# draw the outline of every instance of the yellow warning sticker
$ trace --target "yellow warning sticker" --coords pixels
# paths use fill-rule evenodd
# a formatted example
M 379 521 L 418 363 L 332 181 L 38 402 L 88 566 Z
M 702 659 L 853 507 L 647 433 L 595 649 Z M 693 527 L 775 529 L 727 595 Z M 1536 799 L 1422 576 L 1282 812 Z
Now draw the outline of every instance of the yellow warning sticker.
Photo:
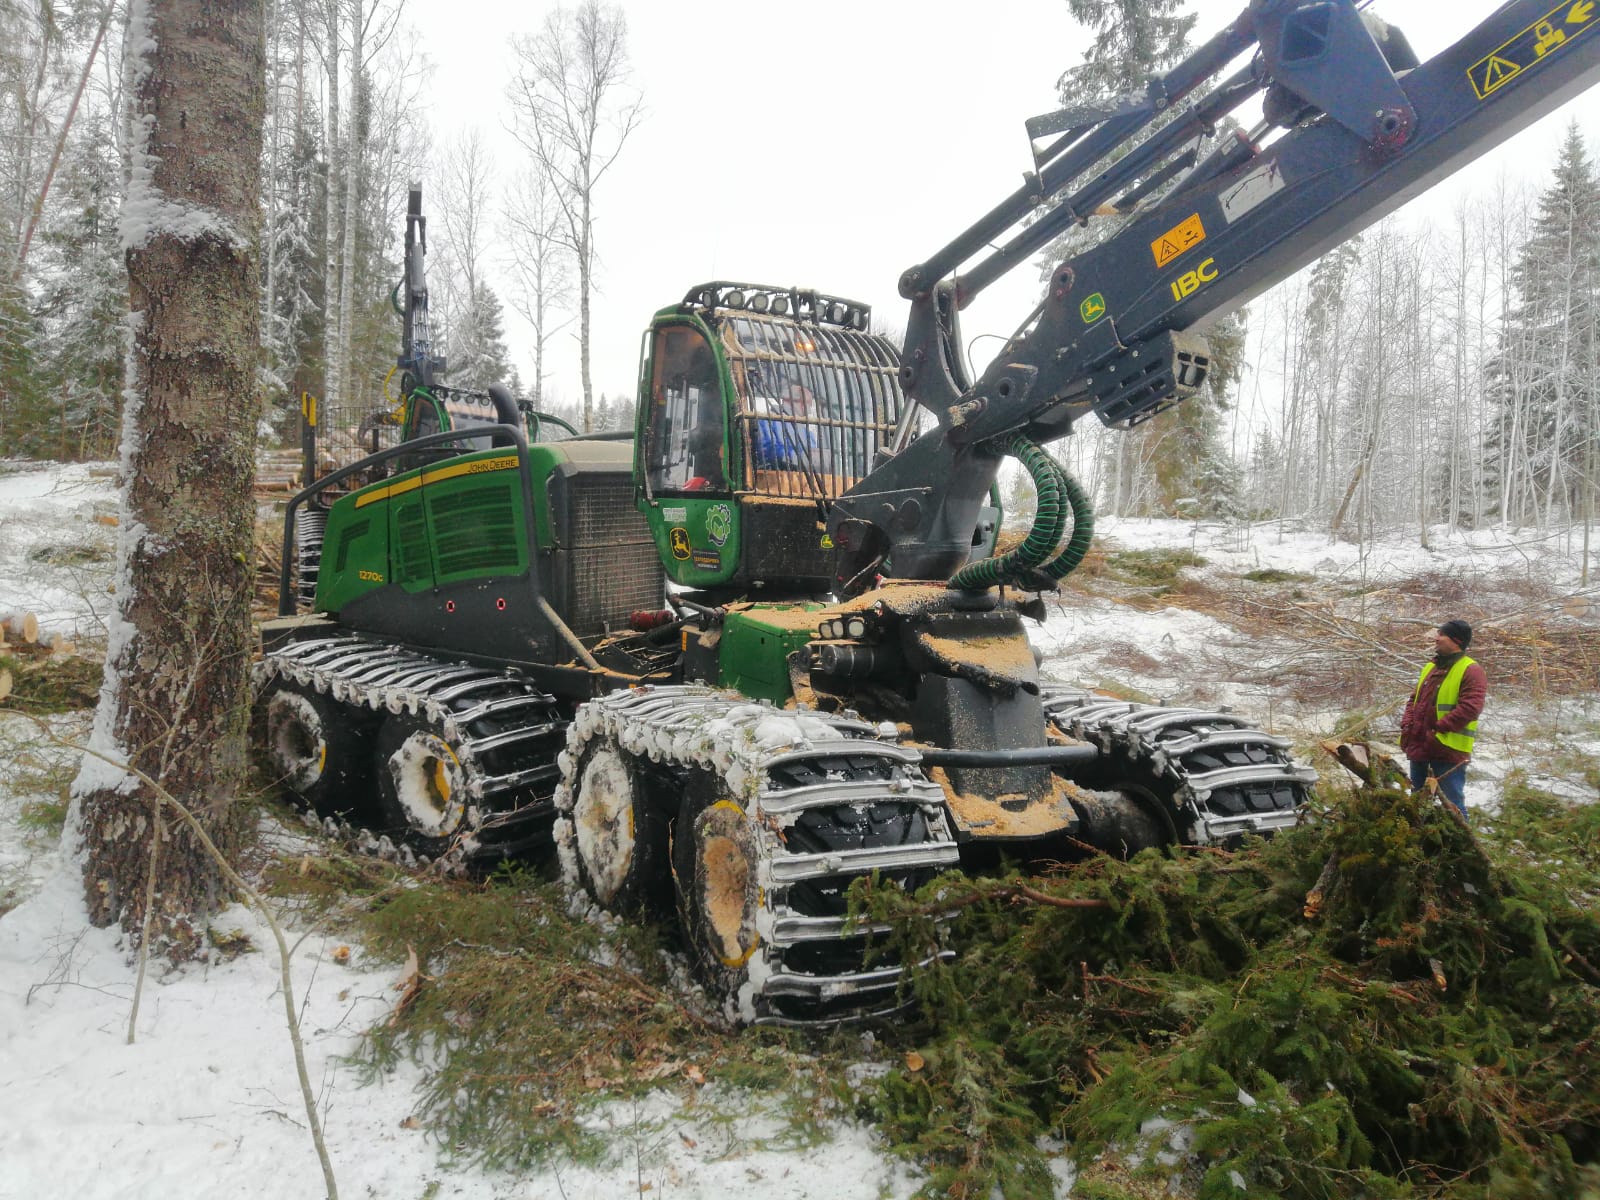
M 1151 243 L 1151 248 L 1157 268 L 1161 268 L 1190 249 L 1204 241 L 1206 234 L 1199 214 L 1195 213 Z
M 1565 46 L 1598 23 L 1596 0 L 1565 0 L 1468 69 L 1469 79 L 1476 95 L 1481 100 Z

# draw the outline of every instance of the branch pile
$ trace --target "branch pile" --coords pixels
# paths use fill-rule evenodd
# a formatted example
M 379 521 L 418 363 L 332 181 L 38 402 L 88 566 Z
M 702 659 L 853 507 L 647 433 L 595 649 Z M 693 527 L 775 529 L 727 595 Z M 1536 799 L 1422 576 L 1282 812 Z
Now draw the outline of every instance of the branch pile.
M 1600 972 L 1600 812 L 1512 786 L 1499 822 L 1475 833 L 1436 800 L 1379 782 L 1364 785 L 1296 831 L 1233 853 L 1206 849 L 1085 863 L 1032 887 L 1051 897 L 1106 901 L 1109 910 L 1034 903 L 1009 882 L 944 877 L 909 899 L 864 887 L 855 898 L 862 913 L 893 922 L 899 955 L 924 958 L 940 937 L 933 917 L 956 910 L 956 959 L 915 975 L 917 995 L 931 1019 L 899 1067 L 867 1087 L 858 1103 L 900 1149 L 931 1167 L 927 1196 L 1050 1196 L 1051 1183 L 1038 1139 L 1049 1135 L 1073 1142 L 1081 1173 L 1076 1195 L 1124 1198 L 1174 1186 L 1178 1195 L 1251 1198 L 1585 1196 L 1600 1185 Z

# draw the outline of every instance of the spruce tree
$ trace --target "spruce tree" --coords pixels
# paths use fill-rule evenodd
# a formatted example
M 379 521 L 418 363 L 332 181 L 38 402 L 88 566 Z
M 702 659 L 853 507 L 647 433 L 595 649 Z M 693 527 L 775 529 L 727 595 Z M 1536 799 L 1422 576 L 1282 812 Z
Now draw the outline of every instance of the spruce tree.
M 479 282 L 456 322 L 449 340 L 449 382 L 451 386 L 481 391 L 491 384 L 504 384 L 511 373 L 508 351 L 505 342 L 502 304 L 489 285 Z
M 36 356 L 52 396 L 50 419 L 31 448 L 34 453 L 58 459 L 101 458 L 114 454 L 118 434 L 127 283 L 116 217 L 121 198 L 121 169 L 111 133 L 111 114 L 95 111 L 81 118 L 55 185 L 51 214 L 37 243 L 33 260 L 41 269 L 36 310 L 40 319 Z
M 1584 512 L 1597 433 L 1596 382 L 1600 374 L 1596 335 L 1600 316 L 1600 184 L 1577 122 L 1572 122 L 1559 152 L 1550 186 L 1540 195 L 1534 220 L 1512 273 L 1516 299 L 1503 320 L 1498 354 L 1491 365 L 1491 383 L 1501 411 L 1488 440 L 1494 475 L 1501 487 L 1499 511 L 1508 521 L 1542 523 Z

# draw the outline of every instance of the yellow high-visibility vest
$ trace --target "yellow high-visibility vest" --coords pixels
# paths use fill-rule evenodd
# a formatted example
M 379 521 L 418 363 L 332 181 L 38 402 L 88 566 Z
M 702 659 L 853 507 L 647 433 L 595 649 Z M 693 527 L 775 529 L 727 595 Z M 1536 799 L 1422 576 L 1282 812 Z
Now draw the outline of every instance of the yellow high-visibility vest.
M 1459 699 L 1461 681 L 1468 667 L 1476 661 L 1464 655 L 1449 670 L 1436 695 L 1436 719 L 1442 720 L 1456 705 Z M 1470 754 L 1473 749 L 1478 722 L 1475 718 L 1466 727 L 1464 731 L 1456 733 L 1435 731 L 1435 736 L 1441 744 L 1454 750 Z M 1414 703 L 1419 697 L 1424 683 L 1435 668 L 1433 662 L 1423 665 L 1414 696 Z

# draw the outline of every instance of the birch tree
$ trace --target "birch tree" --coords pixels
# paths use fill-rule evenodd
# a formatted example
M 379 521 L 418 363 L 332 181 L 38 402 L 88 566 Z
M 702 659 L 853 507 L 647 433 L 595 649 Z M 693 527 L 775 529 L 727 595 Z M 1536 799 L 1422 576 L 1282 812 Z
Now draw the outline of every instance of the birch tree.
M 514 116 L 513 132 L 541 174 L 550 180 L 561 213 L 564 238 L 576 268 L 583 430 L 595 427 L 590 358 L 591 302 L 596 261 L 594 205 L 596 190 L 643 114 L 642 98 L 629 90 L 625 18 L 619 9 L 584 0 L 574 9 L 557 8 L 547 16 L 540 33 L 516 40 L 517 73 L 507 92 Z
M 537 410 L 545 407 L 546 358 L 549 342 L 571 319 L 557 320 L 557 314 L 570 300 L 571 276 L 561 236 L 561 210 L 548 180 L 536 170 L 525 170 L 508 191 L 504 208 L 507 255 L 515 283 L 509 302 L 531 327 L 533 360 L 532 403 Z
M 131 0 L 127 65 L 133 162 L 120 224 L 128 271 L 130 344 L 126 366 L 117 597 L 90 749 L 75 784 L 69 834 L 81 840 L 88 909 L 96 924 L 119 923 L 131 936 L 181 960 L 204 949 L 198 920 L 224 902 L 222 879 L 189 830 L 163 812 L 145 779 L 154 780 L 194 813 L 220 847 L 236 843 L 236 799 L 245 778 L 250 627 L 253 452 L 257 415 L 259 177 L 264 100 L 262 0 Z
M 325 165 L 324 187 L 322 343 L 324 348 L 323 403 L 329 409 L 336 409 L 342 401 L 343 365 L 340 350 L 337 304 L 339 269 L 339 223 L 344 189 L 347 185 L 346 161 L 341 152 L 341 87 L 340 80 L 343 38 L 341 0 L 323 0 L 319 38 L 323 64 L 325 126 L 323 138 Z

